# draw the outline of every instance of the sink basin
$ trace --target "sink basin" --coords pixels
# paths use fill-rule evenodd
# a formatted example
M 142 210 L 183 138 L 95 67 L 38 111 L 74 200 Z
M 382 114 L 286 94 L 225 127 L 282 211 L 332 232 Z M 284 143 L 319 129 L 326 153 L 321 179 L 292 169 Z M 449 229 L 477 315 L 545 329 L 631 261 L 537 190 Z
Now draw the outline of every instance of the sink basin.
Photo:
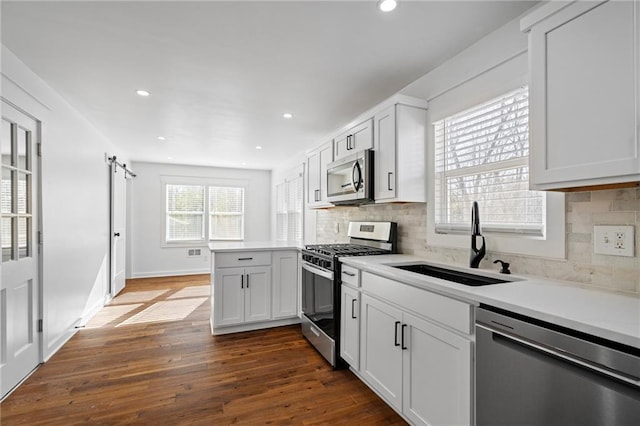
M 412 272 L 462 284 L 469 286 L 482 286 L 509 282 L 510 281 L 468 273 L 429 265 L 423 264 L 408 264 L 406 265 L 389 265 L 394 267 Z

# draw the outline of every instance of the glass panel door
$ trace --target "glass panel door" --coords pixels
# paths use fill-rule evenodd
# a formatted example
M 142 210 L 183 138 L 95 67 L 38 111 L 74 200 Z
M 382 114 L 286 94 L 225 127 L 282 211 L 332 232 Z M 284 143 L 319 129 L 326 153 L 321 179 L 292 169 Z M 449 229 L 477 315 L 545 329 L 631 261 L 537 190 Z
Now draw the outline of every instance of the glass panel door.
M 31 197 L 33 180 L 32 175 L 32 132 L 15 123 L 2 118 L 2 142 L 1 146 L 2 164 L 1 199 L 1 205 L 2 223 L 1 227 L 2 259 L 3 263 L 29 257 L 32 255 L 32 230 L 33 226 Z

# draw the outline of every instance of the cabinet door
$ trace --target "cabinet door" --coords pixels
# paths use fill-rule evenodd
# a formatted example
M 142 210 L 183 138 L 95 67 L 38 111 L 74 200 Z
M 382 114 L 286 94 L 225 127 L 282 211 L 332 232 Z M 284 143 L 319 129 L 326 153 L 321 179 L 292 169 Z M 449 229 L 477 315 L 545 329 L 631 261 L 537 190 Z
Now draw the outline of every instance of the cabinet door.
M 375 128 L 374 144 L 375 150 L 375 166 L 374 170 L 375 176 L 375 200 L 394 198 L 396 195 L 396 106 L 394 105 L 377 114 L 374 118 Z
M 403 315 L 405 349 L 403 353 L 403 412 L 414 424 L 433 425 L 456 425 L 471 424 L 471 342 L 461 337 L 423 320 L 406 313 Z
M 534 189 L 548 189 L 603 184 L 636 180 L 640 171 L 640 144 L 637 133 L 638 113 L 635 106 L 638 98 L 639 75 L 637 66 L 640 50 L 638 22 L 639 10 L 638 3 L 630 1 L 611 1 L 602 3 L 590 2 L 576 2 L 531 27 L 530 36 L 530 113 L 531 139 L 530 143 L 531 185 Z
M 333 143 L 327 143 L 307 158 L 307 202 L 310 207 L 324 207 L 332 205 L 327 202 L 327 196 L 326 175 L 327 165 L 333 161 Z
M 327 204 L 327 167 L 333 160 L 333 147 L 330 143 L 320 150 L 320 166 L 319 175 L 320 200 L 323 204 Z
M 271 267 L 252 267 L 245 269 L 245 278 L 244 289 L 245 297 L 244 301 L 245 307 L 245 314 L 244 318 L 245 322 L 250 322 L 267 320 L 271 319 Z
M 363 294 L 361 306 L 361 361 L 360 372 L 369 385 L 375 389 L 390 404 L 398 410 L 402 410 L 402 367 L 401 330 L 402 320 L 401 311 L 368 296 Z
M 373 148 L 373 121 L 374 120 L 370 119 L 355 127 L 351 131 L 352 136 L 351 147 L 351 152 L 355 153 L 362 150 L 369 149 Z
M 340 135 L 334 139 L 334 149 L 335 159 L 337 160 L 344 157 L 349 154 L 350 135 L 351 137 L 350 131 Z
M 293 317 L 297 315 L 298 310 L 297 306 L 298 296 L 298 255 L 296 251 L 274 251 L 272 256 L 273 280 L 272 284 L 273 294 L 273 319 Z
M 334 139 L 334 159 L 337 160 L 362 150 L 373 148 L 373 120 L 370 119 L 352 128 L 348 131 L 340 135 Z
M 360 338 L 360 294 L 357 290 L 341 285 L 341 322 L 340 345 L 340 355 L 354 370 L 359 370 Z
M 214 321 L 214 327 L 229 325 L 240 324 L 244 322 L 244 310 L 245 306 L 244 295 L 244 268 L 224 268 L 215 270 L 213 285 Z
M 308 157 L 307 164 L 308 175 L 307 180 L 308 184 L 307 199 L 307 203 L 310 205 L 320 201 L 320 180 L 321 172 L 320 174 L 321 165 L 320 152 L 318 152 Z

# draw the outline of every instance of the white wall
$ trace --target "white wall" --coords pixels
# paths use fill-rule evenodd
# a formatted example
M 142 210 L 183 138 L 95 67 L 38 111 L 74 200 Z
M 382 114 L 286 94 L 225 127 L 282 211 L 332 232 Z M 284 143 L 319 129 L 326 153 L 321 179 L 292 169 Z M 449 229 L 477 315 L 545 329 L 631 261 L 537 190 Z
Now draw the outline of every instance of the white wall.
M 115 154 L 113 145 L 81 115 L 12 53 L 2 45 L 2 97 L 33 115 L 42 122 L 42 170 L 43 274 L 42 278 L 44 334 L 44 359 L 49 358 L 74 332 L 80 321 L 102 306 L 108 289 L 109 239 L 109 169 L 104 159 L 104 153 Z M 118 152 L 119 157 L 125 154 Z
M 205 178 L 206 179 L 244 180 L 248 182 L 245 194 L 245 241 L 265 241 L 270 239 L 271 231 L 271 171 L 252 170 L 135 162 L 131 166 L 137 175 L 132 182 L 131 201 L 131 225 L 129 231 L 131 246 L 130 255 L 131 277 L 167 276 L 205 273 L 209 272 L 209 252 L 204 249 L 201 257 L 187 257 L 187 249 L 199 247 L 206 248 L 206 244 L 196 244 L 185 247 L 162 247 L 163 213 L 164 212 L 161 176 Z

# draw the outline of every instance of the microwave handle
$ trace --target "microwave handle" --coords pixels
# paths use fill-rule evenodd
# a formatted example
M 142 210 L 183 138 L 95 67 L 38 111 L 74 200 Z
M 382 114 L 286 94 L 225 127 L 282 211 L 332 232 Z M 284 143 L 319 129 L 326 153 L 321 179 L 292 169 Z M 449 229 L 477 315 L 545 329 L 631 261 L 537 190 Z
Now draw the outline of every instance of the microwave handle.
M 354 192 L 358 192 L 361 188 L 362 178 L 362 172 L 361 167 L 358 161 L 355 161 L 352 168 L 352 182 L 354 190 Z M 357 180 L 355 177 L 356 171 L 357 169 Z

